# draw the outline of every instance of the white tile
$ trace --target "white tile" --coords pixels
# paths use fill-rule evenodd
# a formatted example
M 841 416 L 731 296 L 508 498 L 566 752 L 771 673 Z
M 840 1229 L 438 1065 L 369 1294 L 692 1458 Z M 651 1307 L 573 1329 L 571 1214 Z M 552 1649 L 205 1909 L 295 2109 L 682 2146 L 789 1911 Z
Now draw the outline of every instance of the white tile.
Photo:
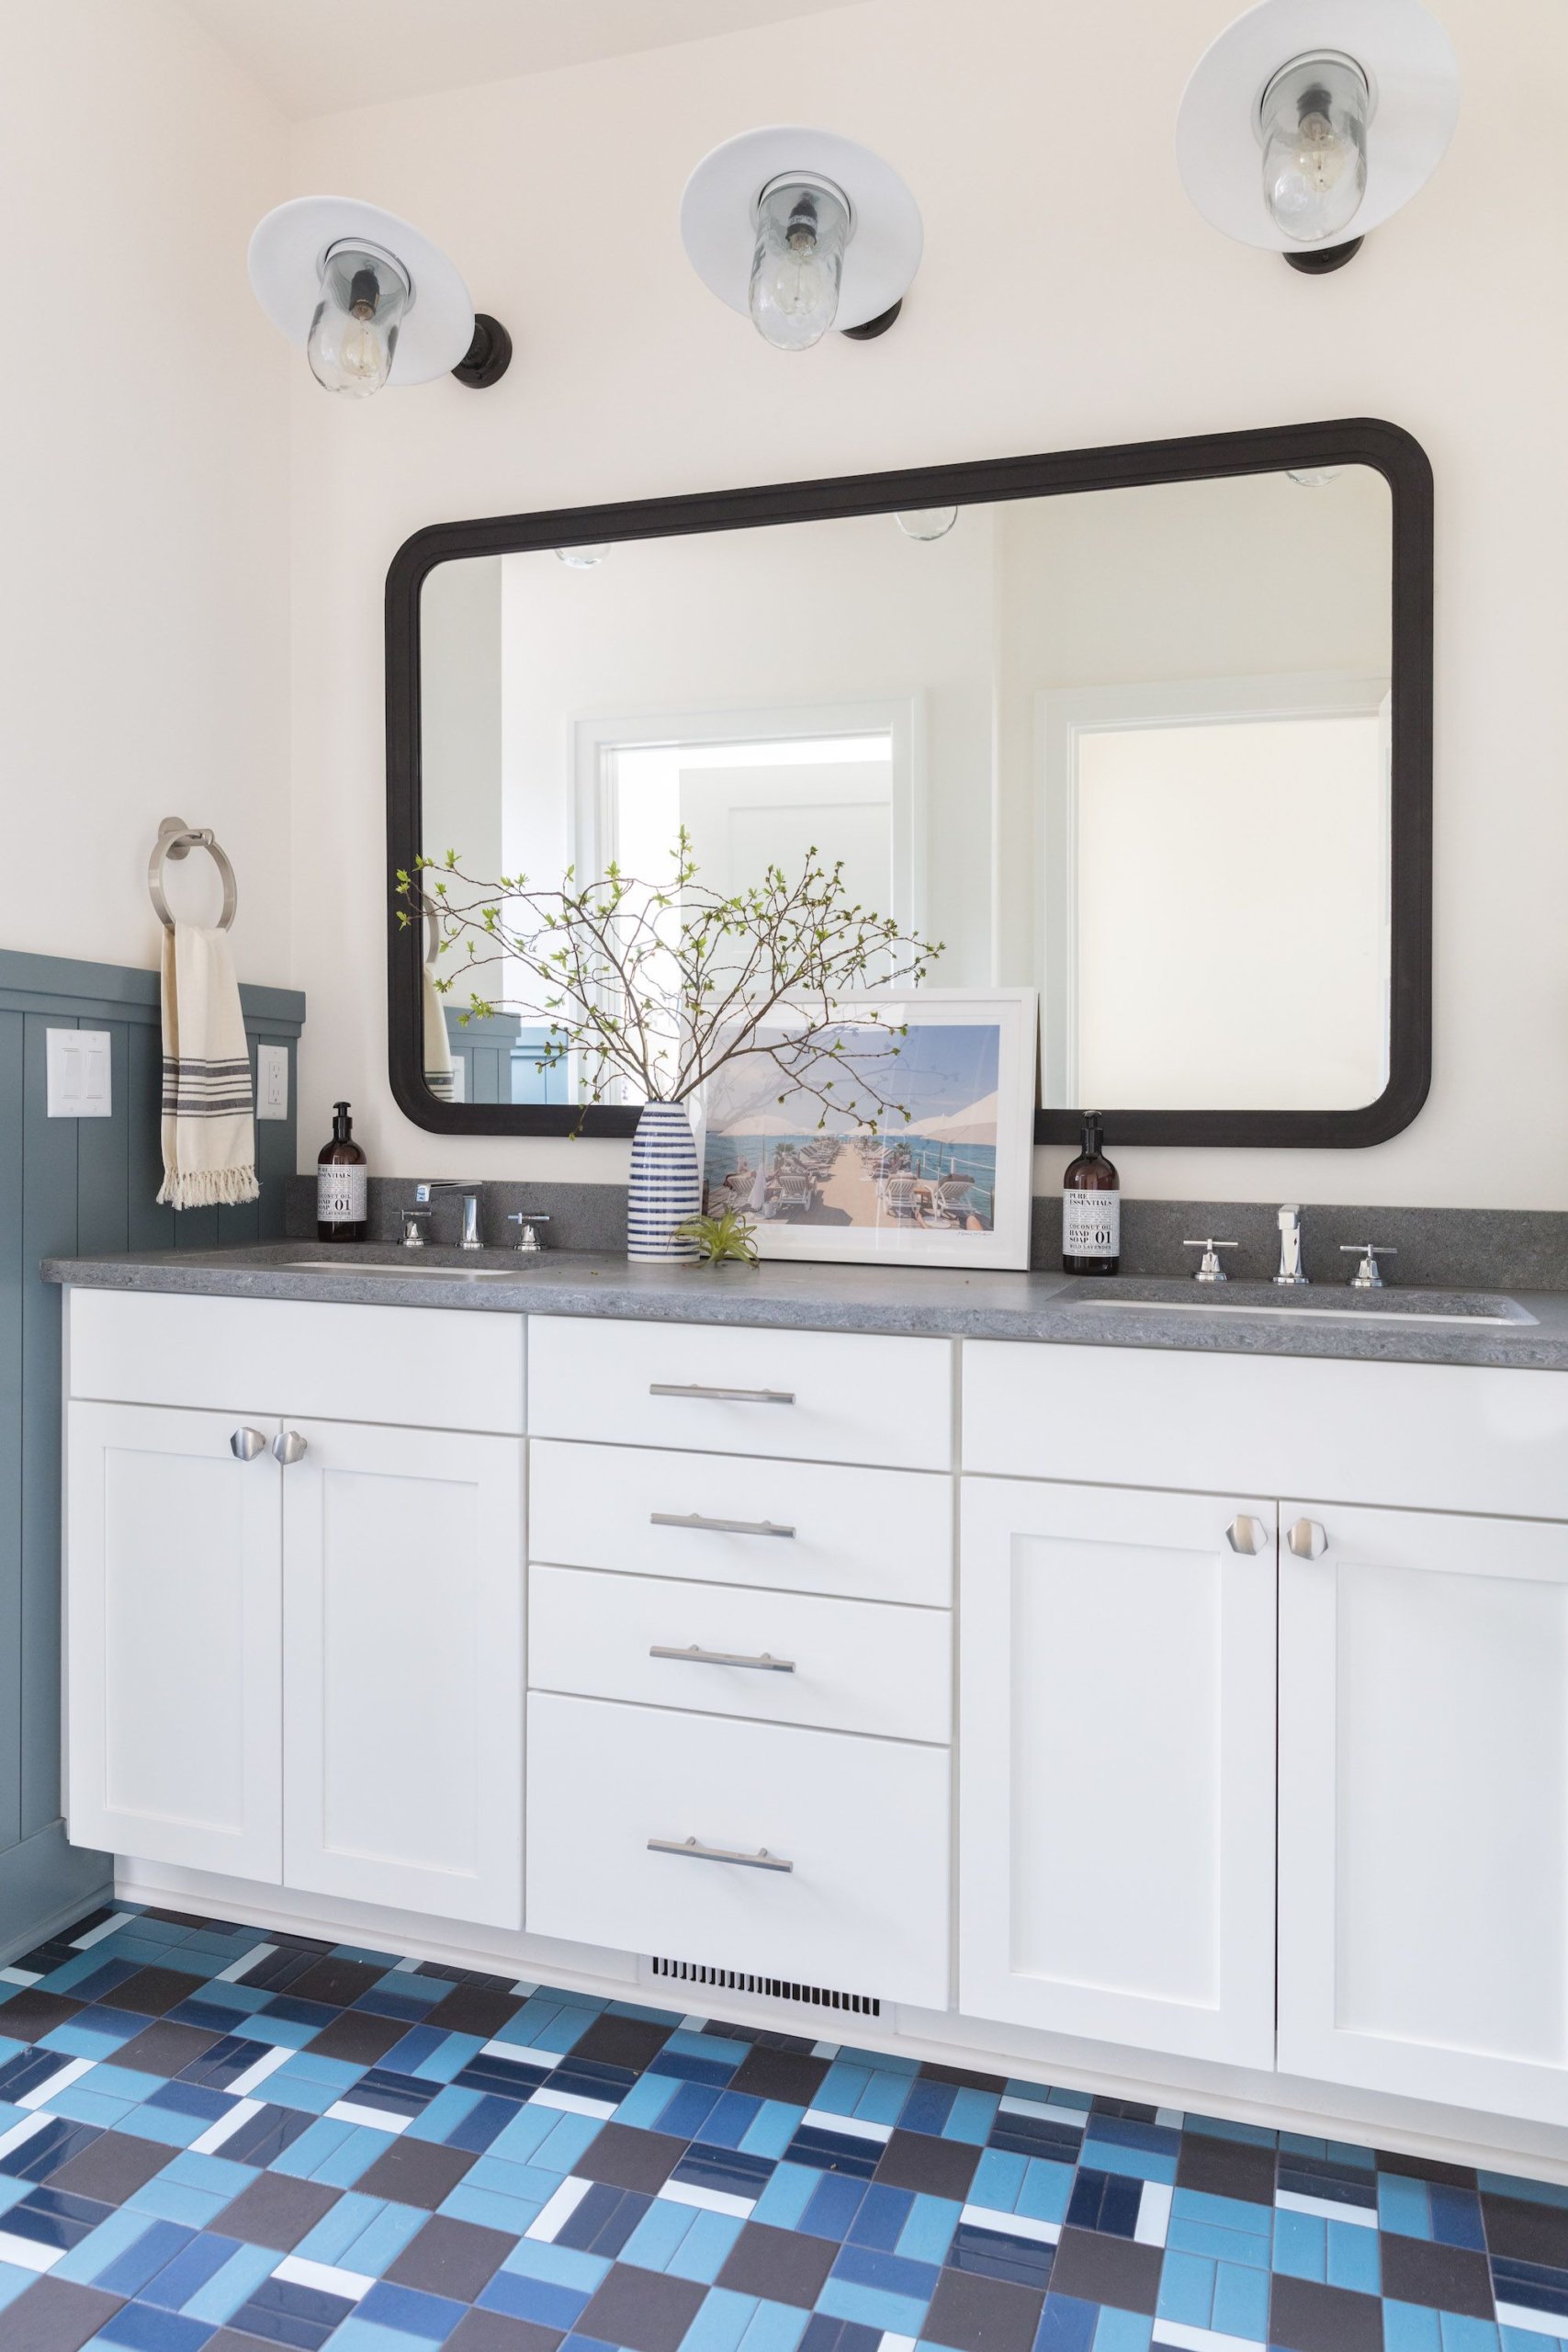
M 0 2154 L 4 2154 L 22 2143 L 46 2126 L 53 2120 L 45 2113 L 33 2112 L 0 2134 Z
M 879 2352 L 916 2352 L 917 2338 L 885 2331 L 881 2337 Z
M 754 2211 L 756 2199 L 699 2185 L 667 2179 L 656 2194 L 662 2200 L 748 2220 Z
M 335 2102 L 325 2110 L 328 2118 L 370 2128 L 393 2135 L 400 2134 L 407 2129 L 413 2117 L 390 2112 L 383 2109 L 359 2105 L 349 2098 Z
M 695 2033 L 703 2033 L 710 2020 L 705 2018 L 694 2016 L 682 2017 L 679 2030 Z
M 121 1928 L 131 1923 L 136 1915 L 126 1912 L 117 1912 L 72 1940 L 71 1949 L 77 1951 L 88 1950 Z
M 550 2198 L 525 2232 L 525 2238 L 538 2242 L 552 2243 L 593 2184 L 584 2178 L 569 2177 Z
M 1159 2318 L 1155 2321 L 1152 2339 L 1154 2346 L 1173 2347 L 1173 2352 L 1261 2352 L 1258 2342 L 1188 2324 Z
M 191 2145 L 189 2153 L 203 2154 L 214 2154 L 254 2116 L 261 2112 L 265 2102 L 242 2098 L 235 2100 L 231 2111 L 214 2120 Z
M 1344 2203 L 1332 2199 L 1281 2189 L 1277 2191 L 1275 2202 L 1280 2209 L 1374 2230 L 1379 2226 L 1375 2210 Z
M 403 1957 L 395 1962 L 392 1973 L 412 1973 L 417 1972 L 423 1964 L 416 1957 Z
M 1528 2307 L 1511 2305 L 1499 2301 L 1495 2309 L 1498 2328 L 1512 2328 L 1568 2341 L 1568 2315 L 1549 2313 Z
M 280 2261 L 271 2275 L 275 2278 L 356 2302 L 377 2283 L 372 2277 L 355 2273 L 291 2255 Z
M 1089 2120 L 1088 2111 L 1055 2104 L 1044 2097 L 1035 2099 L 1008 2094 L 999 2101 L 999 2112 L 1027 2116 L 1038 2120 L 1047 2118 L 1052 2121 L 1083 2133 Z
M 555 2053 L 541 2053 L 532 2045 L 493 2039 L 482 2043 L 479 2054 L 490 2057 L 503 2064 L 530 2067 L 536 2071 L 547 2069 L 554 2061 Z
M 38 2272 L 47 2272 L 62 2260 L 68 2250 L 64 2247 L 45 2245 L 28 2238 L 0 2230 L 0 2262 Z
M 1172 2206 L 1173 2189 L 1169 2185 L 1145 2181 L 1142 2190 L 1134 2233 L 1134 2242 L 1162 2247 L 1166 2245 Z
M 46 2107 L 50 2099 L 91 2072 L 96 2062 L 85 2059 L 76 2059 L 62 2065 L 44 2082 L 17 2099 L 15 2104 L 25 2110 Z
M 539 1987 L 537 1984 L 527 1980 L 519 1980 L 513 1984 L 512 1991 L 515 1997 L 529 1999 L 537 1994 Z
M 0 1983 L 20 1987 L 30 1987 L 41 1982 L 41 1973 L 28 1971 L 14 1966 L 0 1968 Z
M 1155 2123 L 1161 2128 L 1178 2131 L 1183 2130 L 1185 2123 L 1185 2111 L 1161 2108 L 1156 2109 Z
M 842 2115 L 809 2107 L 805 2113 L 802 2125 L 810 2128 L 846 2134 L 886 2144 L 891 2136 L 892 2126 L 873 2122 L 855 2115 Z
M 966 2203 L 961 2211 L 960 2222 L 1017 2237 L 1054 2245 L 1060 2241 L 1061 2224 L 1011 2212 Z
M 268 1942 L 261 1942 L 249 1950 L 218 1974 L 214 1981 L 237 1983 L 254 1966 L 276 1951 L 277 1948 Z
M 235 2098 L 244 2098 L 271 2075 L 280 2070 L 296 2053 L 290 2047 L 276 2046 L 267 2051 L 242 2074 L 225 2086 L 226 2095 Z
M 533 2091 L 529 2103 L 568 2113 L 605 2120 L 614 2116 L 617 2102 L 594 2099 L 552 2089 L 547 2085 Z

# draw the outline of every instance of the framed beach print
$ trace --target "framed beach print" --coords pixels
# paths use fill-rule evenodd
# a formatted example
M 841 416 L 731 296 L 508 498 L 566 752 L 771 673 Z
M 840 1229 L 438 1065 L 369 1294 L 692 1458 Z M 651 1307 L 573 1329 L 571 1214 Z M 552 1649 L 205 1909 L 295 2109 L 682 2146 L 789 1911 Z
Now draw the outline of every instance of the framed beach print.
M 814 1040 L 811 1057 L 786 1079 L 766 1054 L 741 1057 L 721 1067 L 708 1085 L 703 1146 L 705 1206 L 711 1215 L 730 1207 L 750 1215 L 763 1259 L 1023 1270 L 1028 1265 L 1032 1117 L 1035 1092 L 1037 998 L 1031 990 L 922 990 L 844 998 L 834 1006 L 835 1026 Z M 780 1019 L 781 1042 L 790 1034 L 787 1012 Z

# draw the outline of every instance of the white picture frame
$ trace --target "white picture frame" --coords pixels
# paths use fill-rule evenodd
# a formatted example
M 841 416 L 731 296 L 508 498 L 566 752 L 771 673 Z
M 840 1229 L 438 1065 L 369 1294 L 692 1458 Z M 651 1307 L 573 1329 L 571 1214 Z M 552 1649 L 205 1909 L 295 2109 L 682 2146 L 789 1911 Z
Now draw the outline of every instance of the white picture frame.
M 833 1008 L 846 1028 L 906 1030 L 898 1049 L 902 1069 L 877 1080 L 913 1114 L 908 1122 L 896 1111 L 877 1119 L 825 1112 L 803 1094 L 791 1101 L 786 1082 L 768 1057 L 751 1057 L 721 1068 L 705 1091 L 701 1141 L 705 1209 L 733 1206 L 750 1214 L 759 1256 L 780 1261 L 1023 1271 L 1029 1264 L 1032 1131 L 1036 1089 L 1038 997 L 1034 989 L 919 989 L 845 996 Z M 840 1091 L 852 1092 L 852 1079 L 840 1075 Z

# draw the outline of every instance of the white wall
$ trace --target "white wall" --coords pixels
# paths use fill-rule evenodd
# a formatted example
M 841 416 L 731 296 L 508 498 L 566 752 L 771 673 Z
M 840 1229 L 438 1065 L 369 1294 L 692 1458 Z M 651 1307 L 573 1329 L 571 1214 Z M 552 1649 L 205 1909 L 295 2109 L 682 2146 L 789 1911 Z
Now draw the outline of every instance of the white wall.
M 241 977 L 276 983 L 289 979 L 288 355 L 251 300 L 243 258 L 254 220 L 288 190 L 284 120 L 217 46 L 166 0 L 14 0 L 4 11 L 4 72 L 0 75 L 0 217 L 6 224 L 0 576 L 0 793 L 8 868 L 0 912 L 0 944 L 92 959 L 152 964 L 160 937 L 145 890 L 146 859 L 164 815 L 213 826 L 235 864 L 242 904 L 234 942 Z M 219 903 L 209 860 L 172 869 L 171 903 L 201 916 Z
M 1126 0 L 1117 8 L 978 0 L 956 20 L 945 0 L 868 0 L 827 18 L 307 123 L 295 136 L 292 187 L 345 187 L 410 213 L 447 246 L 517 339 L 512 375 L 483 396 L 446 382 L 356 407 L 324 400 L 296 366 L 295 742 L 297 975 L 310 993 L 302 1143 L 312 1153 L 333 1097 L 348 1093 L 377 1169 L 607 1177 L 625 1166 L 620 1146 L 426 1137 L 392 1110 L 385 1077 L 380 621 L 385 565 L 409 531 L 445 518 L 1355 413 L 1389 416 L 1425 443 L 1438 480 L 1437 1070 L 1431 1104 L 1405 1136 L 1358 1155 L 1119 1151 L 1132 1192 L 1542 1206 L 1568 1204 L 1568 927 L 1561 914 L 1568 824 L 1561 668 L 1568 619 L 1562 424 L 1567 338 L 1551 143 L 1540 134 L 1540 93 L 1568 78 L 1568 18 L 1557 0 L 1438 0 L 1466 80 L 1456 142 L 1434 184 L 1342 273 L 1314 281 L 1213 234 L 1184 202 L 1171 160 L 1172 126 L 1185 74 L 1235 0 Z M 684 175 L 707 147 L 765 115 L 842 128 L 885 152 L 910 178 L 927 214 L 927 259 L 897 331 L 864 347 L 836 341 L 802 358 L 777 356 L 705 293 L 682 259 L 673 220 Z M 1054 1183 L 1060 1152 L 1040 1155 L 1039 1182 Z M 1509 1150 L 1494 1143 L 1499 1107 L 1510 1114 Z

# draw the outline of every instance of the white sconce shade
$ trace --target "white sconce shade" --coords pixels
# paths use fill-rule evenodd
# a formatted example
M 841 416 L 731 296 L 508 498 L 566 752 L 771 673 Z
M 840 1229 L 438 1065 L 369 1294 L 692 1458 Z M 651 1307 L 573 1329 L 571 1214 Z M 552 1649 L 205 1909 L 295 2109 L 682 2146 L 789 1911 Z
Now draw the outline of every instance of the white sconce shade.
M 1177 125 L 1177 163 L 1188 196 L 1212 225 L 1242 243 L 1283 253 L 1298 268 L 1324 272 L 1350 258 L 1363 238 L 1407 203 L 1437 169 L 1452 134 L 1460 100 L 1457 62 L 1445 30 L 1420 0 L 1261 0 L 1222 33 L 1200 61 L 1183 95 Z
M 958 509 L 953 506 L 899 512 L 896 516 L 898 527 L 908 539 L 928 543 L 939 540 L 952 532 L 957 520 Z
M 347 198 L 316 196 L 292 199 L 265 215 L 253 234 L 247 259 L 252 286 L 265 314 L 288 339 L 306 351 L 312 372 L 325 389 L 352 397 L 425 382 L 449 372 L 475 389 L 498 381 L 511 358 L 511 340 L 499 322 L 475 311 L 467 287 L 449 258 L 411 224 L 376 206 Z
M 682 198 L 681 232 L 687 255 L 703 282 L 733 309 L 750 315 L 762 337 L 781 350 L 808 349 L 832 327 L 854 340 L 870 340 L 892 324 L 919 264 L 924 237 L 919 207 L 901 176 L 872 152 L 834 133 L 782 125 L 745 132 L 716 148 L 694 171 Z

